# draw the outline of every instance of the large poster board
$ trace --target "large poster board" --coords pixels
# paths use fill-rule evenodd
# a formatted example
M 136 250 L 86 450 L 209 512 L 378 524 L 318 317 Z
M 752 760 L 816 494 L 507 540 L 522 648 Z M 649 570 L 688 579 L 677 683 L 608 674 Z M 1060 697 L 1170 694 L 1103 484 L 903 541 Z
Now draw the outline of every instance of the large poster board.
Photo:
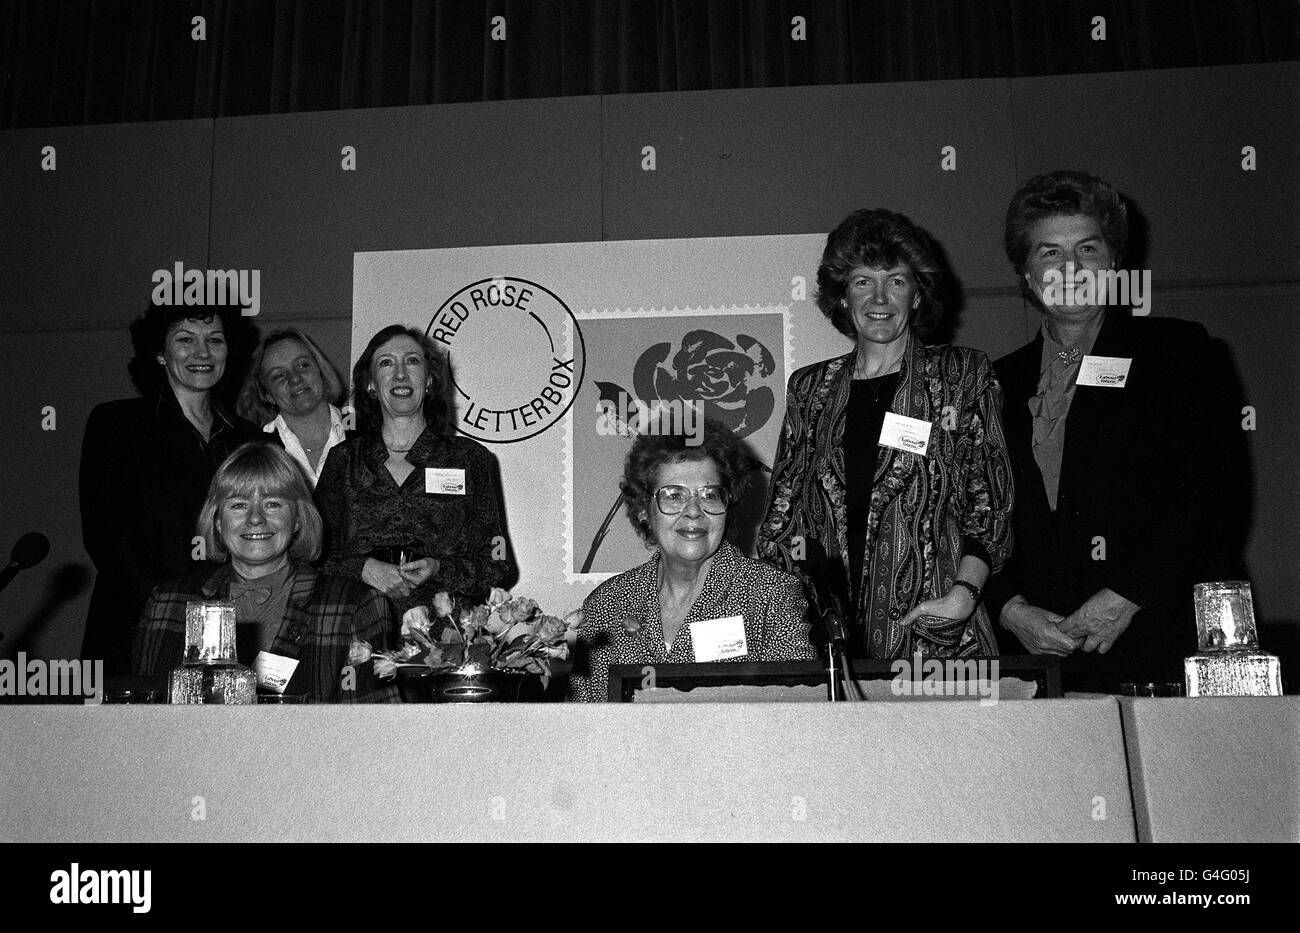
M 598 582 L 648 559 L 648 552 L 617 505 L 622 467 L 639 411 L 675 412 L 689 435 L 703 415 L 729 424 L 758 464 L 771 464 L 784 411 L 784 385 L 796 367 L 849 350 L 850 344 L 825 321 L 813 302 L 815 272 L 825 235 L 809 235 L 600 242 L 359 253 L 354 258 L 352 360 L 383 325 L 404 323 L 426 332 L 449 356 L 457 429 L 487 446 L 500 463 L 509 534 L 521 575 L 516 590 L 539 600 L 550 612 L 575 608 Z M 749 550 L 766 493 L 765 472 L 758 468 L 747 494 L 730 515 L 734 539 Z

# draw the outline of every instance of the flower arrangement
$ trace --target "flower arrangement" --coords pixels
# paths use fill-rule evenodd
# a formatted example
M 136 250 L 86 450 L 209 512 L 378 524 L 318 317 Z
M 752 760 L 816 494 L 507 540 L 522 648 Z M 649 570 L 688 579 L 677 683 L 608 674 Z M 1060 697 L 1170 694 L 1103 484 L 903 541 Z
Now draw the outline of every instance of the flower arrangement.
M 584 617 L 578 609 L 561 618 L 543 614 L 536 601 L 493 588 L 484 604 L 475 604 L 459 594 L 437 593 L 430 606 L 416 606 L 406 612 L 402 620 L 402 645 L 397 651 L 369 651 L 369 645 L 359 650 L 369 654 L 377 677 L 392 678 L 400 667 L 425 668 L 437 672 L 469 668 L 515 670 L 539 674 L 544 687 L 549 685 L 553 661 L 567 659 Z M 436 639 L 437 622 L 445 623 Z

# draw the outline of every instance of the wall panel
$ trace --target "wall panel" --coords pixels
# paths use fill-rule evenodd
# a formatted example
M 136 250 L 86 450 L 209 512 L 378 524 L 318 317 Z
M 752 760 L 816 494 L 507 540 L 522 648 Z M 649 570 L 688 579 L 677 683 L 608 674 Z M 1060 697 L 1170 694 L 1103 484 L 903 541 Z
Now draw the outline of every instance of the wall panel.
M 212 262 L 218 267 L 261 269 L 264 315 L 350 314 L 353 253 L 358 251 L 600 239 L 599 101 L 594 97 L 549 100 L 344 111 L 216 120 L 213 196 Z M 356 171 L 341 169 L 343 146 L 356 148 Z
M 1108 179 L 1135 203 L 1146 222 L 1149 244 L 1145 265 L 1152 270 L 1156 285 L 1193 282 L 1296 281 L 1300 278 L 1300 210 L 1300 90 L 1300 62 L 1267 65 L 1028 78 L 1011 81 L 1015 128 L 1015 159 L 1020 180 L 1059 168 L 1083 168 Z M 1257 171 L 1243 171 L 1241 149 L 1249 144 L 1257 150 Z
M 94 570 L 83 549 L 77 487 L 82 438 L 88 412 L 101 401 L 133 395 L 125 367 L 131 352 L 126 328 L 108 330 L 71 330 L 61 333 L 10 333 L 0 335 L 0 397 L 7 401 L 0 409 L 0 559 L 7 564 L 10 547 L 24 532 L 40 531 L 51 540 L 51 553 L 39 566 L 19 573 L 0 596 L 0 657 L 12 657 L 19 648 L 36 657 L 75 657 L 79 654 Z M 55 431 L 42 430 L 42 408 L 54 406 Z
M 613 96 L 603 100 L 605 238 L 613 239 L 827 232 L 855 208 L 886 207 L 906 214 L 940 240 L 966 288 L 1004 287 L 1009 283 L 1000 244 L 999 220 L 1015 184 L 1009 90 L 1004 80 L 968 81 Z M 941 149 L 956 148 L 956 171 L 941 171 Z M 642 148 L 655 146 L 656 171 L 642 171 Z
M 68 327 L 113 326 L 140 312 L 149 300 L 152 272 L 178 261 L 201 268 L 207 261 L 212 121 L 186 121 L 13 131 L 0 134 L 0 199 L 7 231 L 0 239 L 0 330 L 60 331 Z M 41 149 L 47 145 L 55 147 L 56 171 L 41 171 Z

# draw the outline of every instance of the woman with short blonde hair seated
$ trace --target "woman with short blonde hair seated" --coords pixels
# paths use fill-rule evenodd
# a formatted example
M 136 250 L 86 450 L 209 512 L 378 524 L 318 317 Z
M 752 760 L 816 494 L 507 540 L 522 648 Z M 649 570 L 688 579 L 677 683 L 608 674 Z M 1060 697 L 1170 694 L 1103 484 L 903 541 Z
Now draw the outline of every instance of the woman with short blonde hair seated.
M 317 572 L 310 564 L 321 553 L 322 523 L 301 470 L 283 449 L 266 443 L 248 443 L 236 449 L 216 471 L 196 527 L 209 557 L 224 563 L 196 565 L 194 572 L 156 587 L 146 606 L 137 630 L 132 659 L 137 675 L 160 675 L 179 665 L 184 651 L 186 604 L 191 601 L 230 600 L 236 604 L 238 660 L 251 666 L 260 651 L 298 662 L 283 692 L 304 695 L 316 702 L 379 702 L 396 700 L 395 688 L 377 682 L 369 663 L 356 660 L 373 649 L 388 649 L 395 636 L 395 624 L 388 602 L 381 594 L 356 580 Z

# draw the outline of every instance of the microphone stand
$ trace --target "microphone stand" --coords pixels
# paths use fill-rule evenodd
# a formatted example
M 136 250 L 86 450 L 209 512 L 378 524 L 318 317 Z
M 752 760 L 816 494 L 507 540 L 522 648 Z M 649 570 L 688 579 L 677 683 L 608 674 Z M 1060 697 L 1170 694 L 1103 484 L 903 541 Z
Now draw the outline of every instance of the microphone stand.
M 828 671 L 829 701 L 833 703 L 843 701 L 844 696 L 837 696 L 837 683 L 839 675 L 836 651 L 840 649 L 836 642 L 832 640 L 828 644 Z
M 828 635 L 827 641 L 829 701 L 833 703 L 846 701 L 848 684 L 846 659 L 844 654 L 847 635 L 842 614 L 837 606 L 823 610 L 822 619 Z M 837 682 L 842 668 L 846 671 L 843 691 L 837 691 Z
M 810 604 L 818 614 L 827 637 L 827 671 L 830 702 L 840 702 L 848 699 L 849 682 L 852 678 L 848 669 L 846 646 L 848 635 L 845 623 L 844 598 L 836 585 L 829 567 L 834 566 L 840 570 L 838 563 L 832 564 L 820 542 L 814 539 L 809 542 L 809 555 L 797 565 L 803 577 Z M 842 669 L 844 674 L 843 691 L 836 685 Z

